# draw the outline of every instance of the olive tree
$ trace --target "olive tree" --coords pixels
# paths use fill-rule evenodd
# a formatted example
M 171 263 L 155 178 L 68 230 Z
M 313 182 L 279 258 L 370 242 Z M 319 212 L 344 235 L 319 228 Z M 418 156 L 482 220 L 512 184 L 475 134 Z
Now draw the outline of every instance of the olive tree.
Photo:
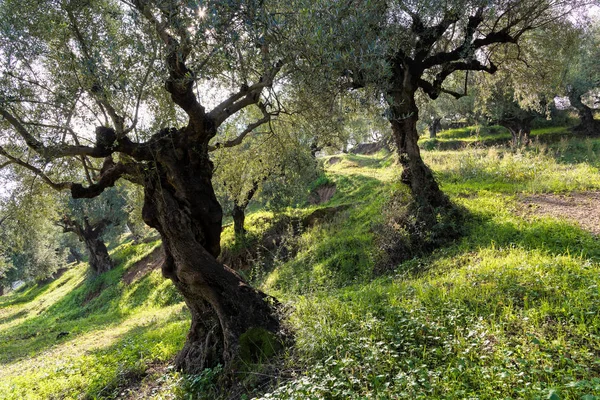
M 69 232 L 75 234 L 79 240 L 83 243 L 88 254 L 88 262 L 91 268 L 95 273 L 100 274 L 111 270 L 114 264 L 110 257 L 105 243 L 106 239 L 115 239 L 123 232 L 126 225 L 127 215 L 125 208 L 126 203 L 123 191 L 119 188 L 109 188 L 93 199 L 75 199 L 71 198 L 65 199 L 65 205 L 63 214 L 58 220 L 56 224 L 62 227 L 64 232 Z
M 232 367 L 244 342 L 252 355 L 282 334 L 276 303 L 266 294 L 248 285 L 237 273 L 216 261 L 220 248 L 222 210 L 212 185 L 213 167 L 209 151 L 239 144 L 248 134 L 271 119 L 276 103 L 268 96 L 286 60 L 277 44 L 287 26 L 284 13 L 277 13 L 277 2 L 248 0 L 189 2 L 165 0 L 79 0 L 22 2 L 14 0 L 0 2 L 0 122 L 0 162 L 22 166 L 56 190 L 68 190 L 73 198 L 94 198 L 123 178 L 144 187 L 143 220 L 161 234 L 165 255 L 162 271 L 182 294 L 191 312 L 191 327 L 184 347 L 176 358 L 176 366 L 191 373 L 221 363 Z M 260 118 L 239 128 L 237 137 L 222 142 L 214 139 L 228 118 L 247 108 L 256 108 Z M 255 341 L 245 340 L 246 335 L 256 335 Z
M 502 63 L 503 68 L 493 75 L 478 73 L 474 80 L 475 106 L 491 121 L 503 126 L 509 130 L 515 144 L 528 143 L 532 120 L 549 115 L 549 110 L 554 98 L 562 92 L 564 84 L 565 70 L 572 62 L 572 57 L 580 51 L 578 38 L 581 28 L 569 20 L 557 20 L 549 23 L 539 29 L 527 32 L 522 37 L 518 46 L 506 49 L 501 55 L 492 54 L 497 63 Z
M 571 55 L 565 68 L 564 92 L 567 96 L 572 107 L 577 111 L 580 121 L 580 123 L 577 129 L 586 133 L 598 135 L 600 132 L 600 123 L 594 119 L 593 112 L 594 105 L 586 100 L 586 96 L 591 94 L 600 87 L 600 67 L 598 60 L 600 57 L 600 30 L 597 19 L 595 22 L 579 30 L 579 36 L 575 50 Z
M 13 184 L 7 196 L 0 206 L 0 286 L 8 286 L 13 282 L 19 280 L 28 281 L 43 280 L 50 277 L 60 268 L 64 266 L 64 252 L 60 243 L 61 235 L 54 222 L 57 217 L 57 196 L 34 179 L 26 179 L 18 180 L 18 174 L 13 174 Z
M 245 211 L 251 200 L 261 193 L 264 186 L 271 187 L 278 184 L 277 194 L 269 190 L 261 196 L 263 201 L 267 202 L 276 196 L 281 200 L 283 192 L 296 194 L 303 190 L 307 192 L 309 181 L 316 178 L 317 162 L 311 157 L 309 144 L 304 141 L 305 137 L 294 129 L 295 125 L 287 118 L 279 118 L 269 129 L 254 135 L 240 146 L 215 151 L 214 157 L 217 192 L 226 204 L 234 223 L 234 231 L 237 238 L 245 235 Z
M 492 74 L 502 67 L 497 60 L 505 49 L 518 46 L 525 34 L 538 29 L 553 21 L 563 19 L 575 9 L 589 2 L 573 0 L 510 0 L 506 1 L 456 0 L 441 2 L 422 0 L 399 1 L 383 0 L 347 1 L 342 8 L 337 1 L 322 0 L 307 19 L 314 32 L 310 39 L 317 49 L 312 57 L 338 76 L 338 82 L 348 88 L 374 87 L 381 92 L 388 107 L 387 117 L 392 129 L 402 169 L 402 181 L 409 186 L 418 209 L 418 216 L 426 227 L 435 224 L 437 215 L 444 210 L 453 208 L 447 196 L 441 191 L 435 178 L 421 158 L 418 142 L 417 122 L 419 118 L 417 92 L 421 91 L 434 100 L 444 93 L 460 98 L 466 92 L 448 89 L 444 84 L 451 75 L 463 71 L 481 71 Z

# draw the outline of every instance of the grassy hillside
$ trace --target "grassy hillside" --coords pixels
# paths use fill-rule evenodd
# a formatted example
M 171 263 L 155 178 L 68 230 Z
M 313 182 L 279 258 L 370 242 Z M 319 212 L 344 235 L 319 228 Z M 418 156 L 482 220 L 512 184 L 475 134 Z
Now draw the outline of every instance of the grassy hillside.
M 219 393 L 218 368 L 197 376 L 184 376 L 169 368 L 169 363 L 183 343 L 190 322 L 183 301 L 157 269 L 142 275 L 143 259 L 160 244 L 122 245 L 113 252 L 119 267 L 102 277 L 86 277 L 86 265 L 78 265 L 49 285 L 28 287 L 0 299 L 0 399 L 82 398 L 247 398 L 282 399 L 505 398 L 600 399 L 600 242 L 575 221 L 542 213 L 526 198 L 600 190 L 600 140 L 563 139 L 547 146 L 537 143 L 525 150 L 479 146 L 423 152 L 427 163 L 432 166 L 444 190 L 470 213 L 464 238 L 452 245 L 397 265 L 390 264 L 382 250 L 390 241 L 386 219 L 396 211 L 388 199 L 406 191 L 397 181 L 399 170 L 392 155 L 382 153 L 372 156 L 336 156 L 339 160 L 325 160 L 326 174 L 318 182 L 337 187 L 333 198 L 322 205 L 287 211 L 285 217 L 261 211 L 248 216 L 249 235 L 246 246 L 263 250 L 250 252 L 235 242 L 230 228 L 224 232 L 223 243 L 227 254 L 245 254 L 243 272 L 250 280 L 288 305 L 287 322 L 295 332 L 296 345 L 271 364 L 248 366 L 234 392 Z M 297 224 L 319 208 L 334 210 L 309 224 Z M 459 133 L 442 133 L 451 138 Z

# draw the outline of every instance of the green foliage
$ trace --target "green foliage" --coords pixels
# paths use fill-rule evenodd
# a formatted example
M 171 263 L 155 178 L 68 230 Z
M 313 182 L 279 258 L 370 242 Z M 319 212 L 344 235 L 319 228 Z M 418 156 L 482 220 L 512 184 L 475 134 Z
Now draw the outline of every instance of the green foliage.
M 27 179 L 15 174 L 13 178 L 13 191 L 10 197 L 0 208 L 0 219 L 4 220 L 0 226 L 0 257 L 2 265 L 0 269 L 0 285 L 9 286 L 11 282 L 19 280 L 27 281 L 42 280 L 47 278 L 64 265 L 66 258 L 61 243 L 60 229 L 54 223 L 57 217 L 57 197 L 44 186 L 31 179 Z
M 247 364 L 251 363 L 255 363 L 267 360 L 279 351 L 283 347 L 282 344 L 274 334 L 262 328 L 252 328 L 241 335 L 239 340 L 240 350 L 240 358 L 242 362 Z
M 65 204 L 63 212 L 83 227 L 86 220 L 92 226 L 98 225 L 100 221 L 106 221 L 106 226 L 102 231 L 101 237 L 105 240 L 110 241 L 116 240 L 123 232 L 126 227 L 127 216 L 125 190 L 121 187 L 113 187 L 105 190 L 97 197 L 90 199 L 74 199 L 69 196 L 64 199 Z
M 395 166 L 388 156 L 342 156 L 342 161 L 328 167 L 323 182 L 336 184 L 337 194 L 320 208 L 347 205 L 330 217 L 304 229 L 284 232 L 298 253 L 292 259 L 277 258 L 273 270 L 262 270 L 258 282 L 291 308 L 287 323 L 294 332 L 295 347 L 267 372 L 268 365 L 247 363 L 239 385 L 247 385 L 246 375 L 257 379 L 243 388 L 248 398 L 282 399 L 441 398 L 534 398 L 589 399 L 600 394 L 600 382 L 597 377 L 600 325 L 597 317 L 600 306 L 600 245 L 595 237 L 570 221 L 519 213 L 521 194 L 597 188 L 597 140 L 570 139 L 550 145 L 536 145 L 527 150 L 502 148 L 423 152 L 447 193 L 473 216 L 465 224 L 467 235 L 457 242 L 391 266 L 383 276 L 375 274 L 381 256 L 376 239 L 388 199 L 400 190 Z M 158 243 L 136 245 L 129 242 L 115 248 L 112 255 L 118 262 L 117 269 L 94 279 L 84 276 L 85 265 L 71 269 L 50 284 L 29 286 L 0 299 L 0 362 L 3 366 L 0 397 L 14 399 L 39 396 L 106 398 L 128 397 L 223 398 L 236 392 L 224 392 L 220 366 L 188 377 L 165 366 L 184 342 L 189 318 L 171 283 L 154 270 L 126 285 L 121 278 L 147 254 L 155 250 Z M 248 217 L 249 238 L 258 241 L 282 218 L 261 210 Z M 287 211 L 290 219 L 310 215 L 317 207 Z M 264 344 L 259 331 L 246 336 L 249 342 Z M 224 248 L 234 243 L 229 227 L 224 232 Z M 272 375 L 279 371 L 269 385 L 262 379 Z M 71 332 L 57 340 L 59 332 Z

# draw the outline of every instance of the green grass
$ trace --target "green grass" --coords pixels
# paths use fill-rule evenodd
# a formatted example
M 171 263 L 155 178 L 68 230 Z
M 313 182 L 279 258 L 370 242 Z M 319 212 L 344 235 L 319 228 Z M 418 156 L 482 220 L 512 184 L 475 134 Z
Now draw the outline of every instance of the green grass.
M 245 243 L 235 243 L 231 226 L 223 232 L 224 251 L 240 251 L 257 243 L 284 218 L 301 218 L 322 207 L 346 206 L 330 219 L 300 231 L 282 231 L 284 245 L 294 250 L 292 259 L 274 253 L 268 264 L 259 257 L 251 261 L 251 272 L 244 272 L 256 284 L 291 307 L 287 322 L 295 333 L 295 346 L 284 354 L 269 371 L 279 371 L 268 386 L 246 387 L 246 398 L 283 399 L 515 399 L 600 399 L 600 241 L 572 221 L 522 213 L 519 198 L 524 194 L 600 190 L 598 139 L 566 139 L 546 144 L 536 142 L 528 148 L 487 147 L 423 151 L 424 158 L 433 169 L 444 191 L 469 211 L 465 237 L 451 245 L 394 266 L 383 273 L 377 268 L 382 256 L 377 239 L 387 201 L 397 190 L 407 190 L 398 183 L 399 168 L 391 155 L 383 153 L 372 156 L 343 155 L 340 162 L 326 167 L 326 173 L 313 185 L 336 184 L 336 195 L 324 205 L 285 210 L 284 216 L 258 210 L 247 217 L 248 238 Z M 121 276 L 158 244 L 141 245 L 125 244 L 114 250 L 118 268 L 101 277 L 87 276 L 85 264 L 75 267 L 46 286 L 30 286 L 0 299 L 0 399 L 74 398 L 220 398 L 214 380 L 219 368 L 191 378 L 165 368 L 184 341 L 189 321 L 183 302 L 172 286 L 157 270 L 127 286 Z M 440 140 L 472 140 L 472 131 L 458 130 L 440 133 Z M 538 135 L 556 135 L 562 128 L 539 129 Z M 480 132 L 479 139 L 504 133 Z M 257 377 L 264 373 L 264 365 L 255 371 Z M 58 333 L 66 331 L 70 334 L 57 340 Z
M 463 128 L 452 129 L 440 132 L 435 139 L 431 139 L 424 136 L 419 141 L 420 146 L 425 149 L 431 150 L 438 149 L 442 150 L 455 149 L 459 149 L 467 147 L 487 147 L 497 145 L 508 145 L 512 139 L 510 132 L 506 128 L 496 125 L 491 127 L 477 126 L 471 126 Z M 565 126 L 559 127 L 549 127 L 533 129 L 530 134 L 530 138 L 535 141 L 554 142 L 569 134 L 569 128 Z
M 158 246 L 156 243 L 134 245 L 128 243 L 116 248 L 112 255 L 118 264 L 115 269 L 98 277 L 90 276 L 85 263 L 74 267 L 55 281 L 45 286 L 32 286 L 11 295 L 0 298 L 0 367 L 3 377 L 0 383 L 0 399 L 88 398 L 114 398 L 131 383 L 140 379 L 149 364 L 169 361 L 183 344 L 188 324 L 188 315 L 181 298 L 169 282 L 162 278 L 159 271 L 155 271 L 129 286 L 121 280 L 125 271 Z M 66 331 L 68 335 L 58 335 Z

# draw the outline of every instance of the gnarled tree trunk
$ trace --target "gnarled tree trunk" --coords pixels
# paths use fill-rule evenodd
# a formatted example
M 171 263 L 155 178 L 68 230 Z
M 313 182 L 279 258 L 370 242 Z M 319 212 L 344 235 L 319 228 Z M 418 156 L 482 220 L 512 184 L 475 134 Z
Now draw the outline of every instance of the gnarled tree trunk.
M 102 235 L 109 222 L 108 220 L 102 220 L 96 223 L 90 224 L 87 218 L 84 218 L 83 224 L 65 215 L 59 223 L 65 232 L 72 232 L 76 234 L 79 240 L 83 242 L 88 253 L 90 266 L 97 274 L 101 274 L 112 269 L 114 265 L 108 253 L 107 247 L 102 239 Z
M 407 80 L 401 80 L 405 85 L 390 93 L 393 102 L 390 106 L 391 116 L 390 121 L 394 138 L 396 142 L 399 161 L 403 168 L 401 179 L 409 188 L 422 216 L 427 215 L 426 219 L 435 218 L 436 209 L 452 207 L 448 197 L 440 189 L 431 171 L 423 161 L 418 144 L 419 137 L 417 132 L 418 110 L 415 100 L 416 86 L 406 85 Z
M 441 118 L 437 117 L 432 119 L 431 123 L 429 126 L 429 130 L 430 138 L 433 139 L 437 137 L 437 133 L 441 130 Z
M 245 235 L 246 231 L 244 226 L 245 222 L 245 206 L 241 205 L 234 201 L 234 205 L 231 214 L 233 218 L 234 224 L 234 232 L 236 237 L 242 237 Z
M 163 275 L 171 280 L 183 295 L 191 313 L 192 322 L 185 346 L 175 359 L 177 367 L 189 373 L 196 373 L 220 363 L 230 367 L 235 365 L 234 361 L 241 353 L 257 360 L 266 347 L 276 347 L 281 330 L 274 301 L 266 295 L 246 284 L 236 272 L 216 261 L 220 251 L 220 241 L 222 210 L 215 196 L 211 181 L 213 169 L 205 145 L 189 146 L 172 145 L 182 136 L 172 135 L 157 152 L 157 161 L 151 165 L 145 178 L 145 194 L 143 217 L 146 223 L 159 231 L 163 241 L 166 260 L 162 268 Z M 243 339 L 251 334 L 254 339 L 249 342 Z
M 600 123 L 594 119 L 592 109 L 585 104 L 581 101 L 581 97 L 584 93 L 579 93 L 575 90 L 571 90 L 569 94 L 569 100 L 571 104 L 576 110 L 580 119 L 580 123 L 575 129 L 586 133 L 592 135 L 600 135 Z
M 246 194 L 244 199 L 240 202 L 239 200 L 235 199 L 233 208 L 231 213 L 234 223 L 234 232 L 236 237 L 242 237 L 245 235 L 246 231 L 244 226 L 245 222 L 245 210 L 248 206 L 249 203 L 256 193 L 258 189 L 259 185 L 259 181 L 254 181 L 250 190 Z
M 112 269 L 114 265 L 108 253 L 107 247 L 102 239 L 97 235 L 92 233 L 83 237 L 83 238 L 89 257 L 89 265 L 97 274 L 101 274 Z

